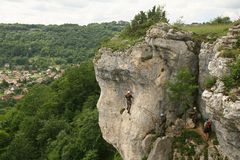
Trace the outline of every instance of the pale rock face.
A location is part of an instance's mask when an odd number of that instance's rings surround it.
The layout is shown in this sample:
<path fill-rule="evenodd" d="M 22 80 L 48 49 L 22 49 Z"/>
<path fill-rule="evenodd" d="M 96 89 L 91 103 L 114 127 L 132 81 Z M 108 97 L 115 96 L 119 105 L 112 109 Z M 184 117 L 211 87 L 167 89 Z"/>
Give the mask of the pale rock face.
<path fill-rule="evenodd" d="M 149 155 L 147 160 L 171 160 L 172 158 L 172 144 L 173 138 L 165 137 L 161 138 L 158 138 L 153 145 L 153 148 Z"/>
<path fill-rule="evenodd" d="M 227 67 L 227 63 L 232 59 L 219 57 L 219 52 L 217 48 L 224 46 L 225 47 L 231 47 L 236 41 L 235 33 L 240 31 L 240 26 L 238 27 L 234 27 L 234 32 L 231 28 L 227 36 L 221 38 L 217 40 L 214 44 L 210 46 L 206 49 L 202 49 L 199 60 L 200 60 L 199 64 L 200 64 L 199 68 L 205 68 L 200 70 L 199 79 L 200 84 L 204 82 L 203 75 L 209 75 L 217 77 L 217 81 L 215 85 L 209 90 L 204 90 L 202 94 L 202 100 L 200 101 L 200 105 L 205 113 L 213 120 L 216 133 L 220 145 L 219 150 L 231 160 L 239 160 L 240 158 L 240 101 L 239 96 L 236 101 L 232 101 L 228 96 L 224 95 L 224 83 L 220 81 L 222 76 L 230 73 Z M 202 56 L 210 53 L 211 57 L 210 60 L 203 57 Z M 209 62 L 207 66 L 207 70 L 205 64 Z"/>
<path fill-rule="evenodd" d="M 153 144 L 153 143 L 157 137 L 155 134 L 148 134 L 144 139 L 142 142 L 142 148 L 145 155 L 148 155 L 150 152 L 152 148 Z"/>
<path fill-rule="evenodd" d="M 176 113 L 173 112 L 173 107 L 167 101 L 165 83 L 176 74 L 179 68 L 184 67 L 190 68 L 194 73 L 199 74 L 199 105 L 202 116 L 211 118 L 220 144 L 217 149 L 222 154 L 227 156 L 229 160 L 240 160 L 240 99 L 232 102 L 228 96 L 224 95 L 224 85 L 221 81 L 222 74 L 230 74 L 226 64 L 232 59 L 223 58 L 219 56 L 221 46 L 232 47 L 236 40 L 236 34 L 240 27 L 233 27 L 230 31 L 227 36 L 220 38 L 212 44 L 208 43 L 202 43 L 200 53 L 197 58 L 196 45 L 191 39 L 191 34 L 184 32 L 175 30 L 167 24 L 158 24 L 147 31 L 145 41 L 137 44 L 123 52 L 113 52 L 111 49 L 103 48 L 99 50 L 101 55 L 100 59 L 95 60 L 95 67 L 96 77 L 101 89 L 101 94 L 97 105 L 99 112 L 99 123 L 104 139 L 115 147 L 119 152 L 124 160 L 140 160 L 147 155 L 148 160 L 167 159 L 172 159 L 168 157 L 172 151 L 172 142 L 171 138 L 161 139 L 156 137 L 156 127 L 159 123 L 159 117 L 161 112 L 165 113 L 167 117 L 167 125 L 166 134 L 168 138 L 180 134 L 184 124 L 183 120 L 176 118 Z M 134 99 L 131 109 L 131 116 L 125 110 L 121 115 L 120 111 L 126 107 L 126 100 L 124 96 L 128 90 L 132 91 Z M 208 76 L 217 76 L 217 83 L 209 90 L 204 90 L 204 82 Z M 214 149 L 208 151 L 214 155 Z M 217 157 L 209 155 L 209 159 Z M 204 160 L 204 157 L 199 158 Z M 170 126 L 169 124 L 175 124 Z"/>
<path fill-rule="evenodd" d="M 149 147 L 150 143 L 145 139 L 154 132 L 156 126 L 159 122 L 159 117 L 161 112 L 165 113 L 167 117 L 167 124 L 175 122 L 176 117 L 174 112 L 170 112 L 171 108 L 167 103 L 166 98 L 165 83 L 175 75 L 178 69 L 182 67 L 187 67 L 196 72 L 197 56 L 190 50 L 194 48 L 194 43 L 190 39 L 190 33 L 174 31 L 168 24 L 159 24 L 147 31 L 147 35 L 144 42 L 138 44 L 123 52 L 114 52 L 110 49 L 103 48 L 100 50 L 101 58 L 95 61 L 95 67 L 96 77 L 101 89 L 101 94 L 97 105 L 99 112 L 99 123 L 104 139 L 115 147 L 120 153 L 124 160 L 141 160 L 149 151 Z M 120 111 L 122 108 L 126 108 L 126 101 L 124 96 L 128 90 L 132 91 L 134 99 L 131 109 L 131 115 L 128 114 L 126 110 L 121 114 Z M 163 142 L 159 140 L 156 145 L 157 148 L 164 146 Z M 160 157 L 164 157 L 166 152 L 160 152 Z M 154 156 L 156 151 L 152 150 L 150 154 Z"/>

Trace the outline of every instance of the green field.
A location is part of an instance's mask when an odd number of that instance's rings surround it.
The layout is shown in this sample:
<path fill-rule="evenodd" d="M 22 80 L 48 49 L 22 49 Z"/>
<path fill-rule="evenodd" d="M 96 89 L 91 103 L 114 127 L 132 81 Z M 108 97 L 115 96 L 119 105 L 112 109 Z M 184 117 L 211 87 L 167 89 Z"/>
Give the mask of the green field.
<path fill-rule="evenodd" d="M 230 24 L 207 24 L 191 25 L 187 25 L 180 27 L 182 29 L 186 31 L 189 31 L 194 33 L 193 37 L 197 39 L 204 40 L 204 41 L 208 39 L 213 40 L 221 36 L 223 36 L 227 34 L 228 30 L 233 24 L 232 23 Z"/>

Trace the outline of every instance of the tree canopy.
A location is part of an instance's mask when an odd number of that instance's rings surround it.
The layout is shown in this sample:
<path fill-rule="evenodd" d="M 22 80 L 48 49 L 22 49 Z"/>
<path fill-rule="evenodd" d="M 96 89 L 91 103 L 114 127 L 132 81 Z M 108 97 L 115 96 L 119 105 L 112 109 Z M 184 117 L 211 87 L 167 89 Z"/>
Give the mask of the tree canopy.
<path fill-rule="evenodd" d="M 85 60 L 90 59 L 88 58 L 93 57 L 100 44 L 102 40 L 111 37 L 115 33 L 121 31 L 124 26 L 126 26 L 127 22 L 122 21 L 118 22 L 102 23 L 100 24 L 94 23 L 84 26 L 80 26 L 75 24 L 53 25 L 43 26 L 45 25 L 35 25 L 13 24 L 0 24 L 0 67 L 6 63 L 10 63 L 10 65 L 23 65 L 27 66 L 31 65 L 37 67 L 41 67 L 46 68 L 50 65 L 59 64 L 78 64 Z"/>
<path fill-rule="evenodd" d="M 65 72 L 64 76 L 48 85 L 39 84 L 32 87 L 25 97 L 18 102 L 15 107 L 10 110 L 5 114 L 5 118 L 1 120 L 0 131 L 0 160 L 14 160 L 18 159 L 31 160 L 42 160 L 46 159 L 53 160 L 81 160 L 104 160 L 113 157 L 115 150 L 103 140 L 98 123 L 98 113 L 96 107 L 96 105 L 100 90 L 96 81 L 93 66 L 91 62 L 84 62 L 78 67 L 74 67 L 69 69 Z"/>

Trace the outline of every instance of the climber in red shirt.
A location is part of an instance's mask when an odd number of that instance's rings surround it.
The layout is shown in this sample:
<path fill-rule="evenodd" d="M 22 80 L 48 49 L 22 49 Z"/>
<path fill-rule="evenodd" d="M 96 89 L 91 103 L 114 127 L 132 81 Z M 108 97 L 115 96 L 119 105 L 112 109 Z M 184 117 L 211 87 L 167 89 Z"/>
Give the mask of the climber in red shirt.
<path fill-rule="evenodd" d="M 211 129 L 212 123 L 210 119 L 206 119 L 208 120 L 204 123 L 204 131 L 206 139 L 207 141 L 209 138 L 209 134 L 211 133 Z"/>

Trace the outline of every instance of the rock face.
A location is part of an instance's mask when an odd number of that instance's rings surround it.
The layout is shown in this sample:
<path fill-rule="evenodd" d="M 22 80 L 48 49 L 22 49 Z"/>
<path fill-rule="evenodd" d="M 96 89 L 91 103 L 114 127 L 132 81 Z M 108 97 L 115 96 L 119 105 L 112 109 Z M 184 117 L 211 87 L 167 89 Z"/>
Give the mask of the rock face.
<path fill-rule="evenodd" d="M 99 51 L 101 55 L 100 59 L 95 61 L 95 67 L 96 77 L 101 89 L 101 94 L 97 105 L 99 112 L 99 123 L 104 139 L 115 147 L 120 153 L 124 160 L 140 160 L 150 152 L 148 148 L 160 148 L 164 146 L 163 142 L 159 140 L 155 142 L 149 142 L 149 135 L 154 134 L 156 126 L 159 122 L 160 113 L 163 112 L 167 115 L 167 124 L 173 123 L 176 118 L 175 113 L 171 111 L 172 107 L 167 105 L 165 83 L 174 76 L 181 67 L 186 67 L 192 69 L 194 73 L 197 73 L 198 57 L 194 53 L 195 43 L 191 39 L 191 35 L 186 32 L 176 31 L 166 24 L 158 24 L 150 29 L 147 33 L 145 41 L 137 44 L 124 52 L 113 52 L 111 49 L 103 48 Z M 121 115 L 120 111 L 126 107 L 126 101 L 124 96 L 128 90 L 132 91 L 134 99 L 131 109 L 131 114 L 129 115 L 126 110 Z M 154 159 L 155 156 L 164 158 L 171 150 L 166 151 L 163 149 L 161 151 L 151 150 L 149 159 Z M 169 140 L 169 146 L 172 146 Z"/>
<path fill-rule="evenodd" d="M 220 57 L 221 48 L 231 48 L 237 40 L 236 39 L 236 33 L 240 33 L 240 25 L 230 28 L 228 35 L 218 39 L 216 42 L 211 45 L 207 44 L 202 44 L 202 49 L 199 56 L 200 64 L 199 80 L 200 86 L 203 86 L 204 81 L 208 75 L 216 77 L 217 81 L 215 85 L 209 90 L 204 90 L 202 94 L 202 99 L 200 105 L 206 116 L 210 117 L 214 121 L 215 129 L 222 153 L 226 155 L 233 160 L 240 160 L 240 101 L 240 97 L 232 101 L 229 96 L 224 95 L 224 85 L 221 81 L 221 77 L 229 72 L 227 65 L 228 61 L 229 63 L 233 59 Z"/>
<path fill-rule="evenodd" d="M 199 76 L 199 108 L 204 118 L 209 117 L 213 120 L 214 126 L 219 143 L 219 147 L 208 148 L 208 159 L 216 159 L 223 154 L 230 160 L 240 160 L 240 97 L 232 101 L 228 96 L 224 95 L 224 85 L 221 81 L 222 75 L 230 73 L 227 65 L 232 59 L 220 57 L 220 53 L 221 48 L 231 48 L 236 42 L 236 35 L 239 33 L 240 25 L 232 27 L 226 36 L 218 39 L 213 43 L 202 43 L 199 56 L 196 50 L 196 45 L 191 39 L 191 34 L 186 32 L 176 30 L 167 24 L 157 24 L 148 30 L 144 41 L 135 45 L 123 52 L 116 51 L 106 48 L 99 49 L 101 55 L 99 59 L 95 60 L 95 67 L 96 77 L 101 89 L 101 94 L 97 105 L 99 112 L 99 123 L 104 139 L 115 147 L 121 155 L 124 160 L 141 160 L 145 157 L 149 160 L 169 160 L 178 156 L 172 148 L 172 139 L 176 134 L 180 135 L 185 123 L 182 119 L 177 119 L 174 107 L 169 104 L 167 100 L 165 84 L 169 80 L 173 78 L 180 68 L 187 67 Z M 160 113 L 166 114 L 167 120 L 165 139 L 159 138 L 157 134 L 157 129 L 160 122 Z M 134 99 L 131 108 L 131 115 L 126 112 L 126 100 L 124 96 L 128 90 L 132 91 Z M 217 82 L 211 89 L 205 90 L 204 84 L 208 76 L 213 76 L 217 78 Z M 194 127 L 190 119 L 187 123 L 190 128 Z M 200 160 L 205 158 L 201 155 Z"/>
<path fill-rule="evenodd" d="M 158 138 L 153 145 L 153 148 L 150 154 L 149 155 L 147 160 L 168 160 L 172 159 L 172 138 L 167 138 L 163 137 L 165 138 Z"/>

